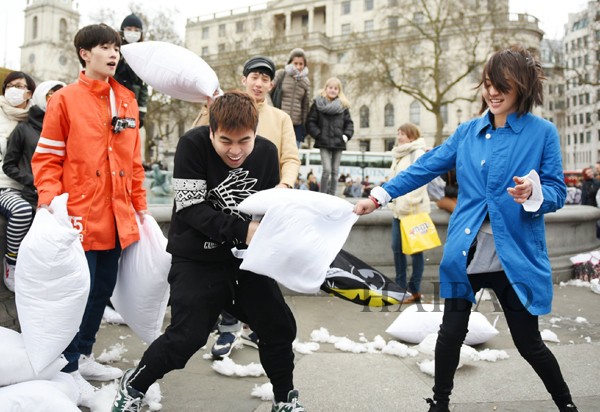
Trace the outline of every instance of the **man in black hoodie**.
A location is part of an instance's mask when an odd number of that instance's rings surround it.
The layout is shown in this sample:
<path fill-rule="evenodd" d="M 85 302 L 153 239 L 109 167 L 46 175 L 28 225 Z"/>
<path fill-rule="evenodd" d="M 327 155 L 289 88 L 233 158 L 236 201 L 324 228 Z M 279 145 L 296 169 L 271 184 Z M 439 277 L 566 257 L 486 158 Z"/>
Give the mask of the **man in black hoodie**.
<path fill-rule="evenodd" d="M 172 265 L 169 275 L 171 298 L 171 322 L 164 334 L 155 340 L 144 354 L 137 368 L 128 370 L 122 378 L 112 412 L 139 411 L 143 395 L 150 385 L 173 369 L 182 369 L 195 352 L 205 345 L 216 320 L 223 309 L 250 325 L 261 337 L 258 345 L 261 363 L 273 385 L 274 399 L 272 412 L 303 412 L 304 408 L 297 402 L 298 394 L 293 385 L 294 357 L 292 343 L 296 335 L 296 323 L 291 311 L 285 302 L 277 283 L 270 278 L 239 269 L 241 261 L 232 255 L 231 248 L 235 246 L 239 248 L 249 244 L 259 224 L 249 216 L 238 211 L 238 204 L 253 193 L 275 187 L 279 182 L 279 160 L 276 146 L 266 139 L 256 135 L 258 120 L 258 110 L 253 98 L 244 92 L 229 92 L 217 98 L 211 106 L 209 125 L 192 129 L 180 138 L 174 160 L 173 184 L 175 197 L 167 249 L 172 255 Z"/>

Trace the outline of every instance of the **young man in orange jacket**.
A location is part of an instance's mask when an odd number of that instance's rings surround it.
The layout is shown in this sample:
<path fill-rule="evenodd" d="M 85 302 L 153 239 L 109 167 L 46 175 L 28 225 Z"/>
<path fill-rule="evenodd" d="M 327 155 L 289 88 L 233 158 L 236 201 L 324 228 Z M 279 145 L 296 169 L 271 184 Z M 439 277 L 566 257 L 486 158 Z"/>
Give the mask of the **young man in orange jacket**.
<path fill-rule="evenodd" d="M 95 389 L 86 380 L 112 380 L 123 375 L 120 369 L 98 364 L 94 359 L 92 349 L 105 307 L 112 294 L 117 278 L 118 261 L 122 250 L 140 238 L 135 213 L 142 219 L 147 212 L 146 195 L 143 187 L 144 173 L 141 160 L 138 120 L 138 107 L 133 93 L 113 79 L 119 58 L 120 36 L 115 30 L 103 24 L 94 24 L 83 28 L 75 35 L 74 44 L 83 69 L 78 81 L 56 92 L 49 103 L 38 145 L 32 159 L 32 168 L 39 198 L 38 206 L 47 208 L 54 197 L 69 192 L 68 211 L 74 228 L 78 230 L 90 271 L 91 289 L 79 331 L 64 352 L 69 364 L 62 370 L 73 374 L 82 395 L 80 404 L 88 407 Z"/>

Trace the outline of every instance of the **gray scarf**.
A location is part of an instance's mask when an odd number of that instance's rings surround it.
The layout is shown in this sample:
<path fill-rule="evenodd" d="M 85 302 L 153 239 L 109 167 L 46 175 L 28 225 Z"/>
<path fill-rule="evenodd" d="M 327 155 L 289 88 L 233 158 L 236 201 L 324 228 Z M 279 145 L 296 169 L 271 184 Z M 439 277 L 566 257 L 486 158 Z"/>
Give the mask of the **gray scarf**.
<path fill-rule="evenodd" d="M 302 71 L 298 71 L 293 64 L 289 64 L 285 66 L 285 70 L 287 74 L 288 74 L 297 80 L 300 80 L 307 77 L 308 73 L 308 68 L 304 67 Z"/>
<path fill-rule="evenodd" d="M 323 96 L 319 96 L 315 99 L 315 103 L 318 111 L 324 114 L 333 115 L 342 113 L 345 109 L 340 100 L 337 98 L 332 101 Z"/>

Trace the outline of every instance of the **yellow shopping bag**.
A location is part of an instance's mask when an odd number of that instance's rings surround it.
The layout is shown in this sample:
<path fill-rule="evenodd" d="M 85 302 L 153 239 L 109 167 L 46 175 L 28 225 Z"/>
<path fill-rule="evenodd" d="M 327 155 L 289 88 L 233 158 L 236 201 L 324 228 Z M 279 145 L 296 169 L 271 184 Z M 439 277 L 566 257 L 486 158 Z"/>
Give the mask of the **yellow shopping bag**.
<path fill-rule="evenodd" d="M 440 246 L 441 242 L 436 229 L 428 213 L 420 213 L 400 218 L 400 223 L 401 233 L 402 249 L 403 253 L 409 255 Z"/>

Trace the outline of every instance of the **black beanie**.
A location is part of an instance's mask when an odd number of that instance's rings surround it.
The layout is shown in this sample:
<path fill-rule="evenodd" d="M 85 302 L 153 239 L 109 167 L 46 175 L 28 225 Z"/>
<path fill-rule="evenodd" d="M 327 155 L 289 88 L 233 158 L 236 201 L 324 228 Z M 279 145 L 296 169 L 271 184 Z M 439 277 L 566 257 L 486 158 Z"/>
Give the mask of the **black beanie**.
<path fill-rule="evenodd" d="M 140 29 L 141 30 L 143 30 L 143 26 L 142 22 L 140 18 L 134 14 L 130 14 L 122 22 L 120 30 L 123 31 L 125 27 L 136 27 Z"/>

